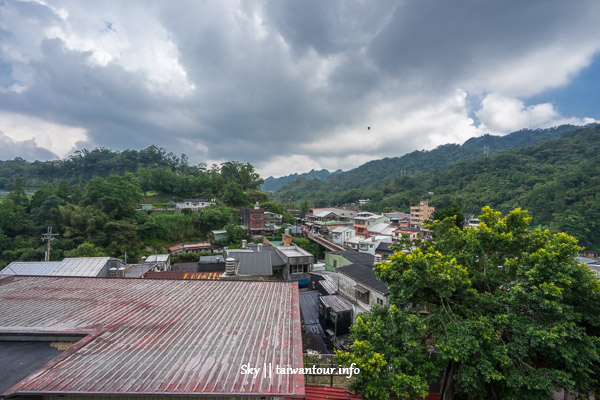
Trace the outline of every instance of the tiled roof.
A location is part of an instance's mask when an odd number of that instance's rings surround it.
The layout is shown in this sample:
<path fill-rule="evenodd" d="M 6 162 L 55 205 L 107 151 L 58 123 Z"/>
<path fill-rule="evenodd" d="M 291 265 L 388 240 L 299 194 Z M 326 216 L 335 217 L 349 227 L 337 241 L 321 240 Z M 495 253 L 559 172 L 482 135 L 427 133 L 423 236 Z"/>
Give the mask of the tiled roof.
<path fill-rule="evenodd" d="M 367 266 L 358 264 L 352 264 L 337 268 L 338 272 L 343 274 L 351 278 L 360 284 L 366 286 L 379 292 L 383 294 L 389 294 L 389 291 L 385 282 L 378 280 L 372 267 Z"/>
<path fill-rule="evenodd" d="M 262 367 L 263 363 L 298 368 L 303 367 L 299 305 L 297 284 L 284 282 L 208 281 L 101 278 L 10 277 L 0 279 L 0 328 L 4 333 L 43 332 L 72 332 L 87 336 L 44 367 L 11 388 L 13 395 L 103 395 L 147 397 L 153 395 L 256 396 L 279 397 L 304 395 L 304 379 L 302 375 L 276 375 L 255 378 L 241 373 L 241 366 L 248 363 L 254 367 Z"/>

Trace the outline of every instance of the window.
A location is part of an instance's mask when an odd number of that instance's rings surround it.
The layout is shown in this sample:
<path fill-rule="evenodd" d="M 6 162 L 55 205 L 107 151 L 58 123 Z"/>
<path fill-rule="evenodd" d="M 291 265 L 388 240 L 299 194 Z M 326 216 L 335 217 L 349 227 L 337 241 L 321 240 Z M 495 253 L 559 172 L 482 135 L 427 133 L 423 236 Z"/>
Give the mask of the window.
<path fill-rule="evenodd" d="M 337 259 L 334 259 L 333 262 L 333 267 L 336 268 L 337 268 Z"/>
<path fill-rule="evenodd" d="M 308 269 L 308 266 L 305 264 L 301 265 L 292 265 L 290 266 L 291 270 L 291 274 L 294 274 L 307 273 Z"/>
<path fill-rule="evenodd" d="M 383 299 L 379 298 L 377 298 L 377 304 L 379 305 L 383 305 L 384 303 Z"/>
<path fill-rule="evenodd" d="M 364 303 L 369 303 L 369 291 L 359 286 L 355 286 L 355 293 L 356 299 Z"/>

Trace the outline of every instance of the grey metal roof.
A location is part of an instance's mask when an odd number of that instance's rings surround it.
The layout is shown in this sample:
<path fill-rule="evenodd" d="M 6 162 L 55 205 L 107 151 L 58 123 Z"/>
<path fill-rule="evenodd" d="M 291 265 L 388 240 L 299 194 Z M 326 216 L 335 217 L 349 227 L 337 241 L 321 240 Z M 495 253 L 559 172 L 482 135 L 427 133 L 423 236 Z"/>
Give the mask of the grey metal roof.
<path fill-rule="evenodd" d="M 111 259 L 110 257 L 81 257 L 79 258 L 66 258 L 48 275 L 55 276 L 68 276 L 91 277 L 95 277 L 99 275 L 104 267 Z"/>
<path fill-rule="evenodd" d="M 367 266 L 359 264 L 351 264 L 349 265 L 337 268 L 338 272 L 343 274 L 351 278 L 361 285 L 366 286 L 379 292 L 383 294 L 390 294 L 386 283 L 378 280 L 372 267 Z"/>
<path fill-rule="evenodd" d="M 50 274 L 60 263 L 60 262 L 51 261 L 47 262 L 23 262 L 17 261 L 11 263 L 2 270 L 0 272 L 1 274 L 12 275 L 33 275 L 46 276 Z"/>
<path fill-rule="evenodd" d="M 280 267 L 286 265 L 285 261 L 282 258 L 278 252 L 276 251 L 274 246 L 263 244 L 263 252 L 269 252 L 271 256 L 271 263 L 272 267 Z M 258 245 L 256 244 L 248 244 L 248 248 L 254 251 L 258 251 Z"/>
<path fill-rule="evenodd" d="M 345 251 L 333 251 L 328 253 L 344 256 L 343 257 L 349 261 L 354 264 L 370 265 L 371 267 L 374 263 L 374 256 L 368 253 L 364 253 L 353 250 L 349 250 Z"/>
<path fill-rule="evenodd" d="M 327 308 L 331 308 L 335 312 L 352 311 L 352 305 L 350 302 L 338 295 L 329 295 L 325 296 L 320 296 L 320 302 Z"/>
<path fill-rule="evenodd" d="M 153 254 L 151 255 L 146 258 L 145 263 L 152 263 L 163 262 L 167 262 L 170 256 L 169 254 Z"/>
<path fill-rule="evenodd" d="M 304 397 L 304 378 L 302 374 L 280 375 L 273 371 L 276 365 L 298 368 L 303 366 L 298 288 L 296 283 L 278 282 L 219 281 L 49 277 L 7 277 L 0 287 L 0 327 L 3 332 L 72 332 L 87 336 L 51 365 L 47 365 L 16 385 L 14 395 L 54 395 L 99 396 L 109 394 L 116 396 L 134 396 L 140 399 L 155 396 L 262 397 Z M 254 378 L 240 373 L 241 366 L 249 363 L 256 368 L 272 362 L 273 374 Z"/>
<path fill-rule="evenodd" d="M 324 278 L 316 283 L 321 286 L 327 293 L 331 295 L 337 293 L 339 285 L 339 278 L 337 272 L 325 271 L 313 271 L 309 273 L 311 274 L 318 275 Z"/>
<path fill-rule="evenodd" d="M 299 293 L 300 297 L 300 307 L 302 319 L 305 325 L 319 323 L 319 312 L 318 308 L 319 302 L 319 293 L 315 290 L 310 291 L 304 291 Z"/>
<path fill-rule="evenodd" d="M 264 275 L 269 276 L 273 274 L 272 269 L 271 256 L 269 252 L 265 252 L 241 251 L 233 250 L 228 252 L 228 257 L 232 257 L 238 260 L 237 272 L 236 273 L 240 275 Z"/>

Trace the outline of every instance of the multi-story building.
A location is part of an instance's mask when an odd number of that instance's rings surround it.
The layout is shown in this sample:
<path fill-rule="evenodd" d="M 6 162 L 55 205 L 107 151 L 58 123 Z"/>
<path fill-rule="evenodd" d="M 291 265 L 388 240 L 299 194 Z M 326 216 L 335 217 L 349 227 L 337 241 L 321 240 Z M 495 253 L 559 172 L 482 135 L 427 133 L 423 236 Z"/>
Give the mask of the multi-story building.
<path fill-rule="evenodd" d="M 384 223 L 390 223 L 390 218 L 383 215 L 379 215 L 370 213 L 362 213 L 354 219 L 355 236 L 369 237 L 368 229 L 377 224 Z"/>
<path fill-rule="evenodd" d="M 429 206 L 428 201 L 426 200 L 421 200 L 418 206 L 411 206 L 410 221 L 411 227 L 419 227 L 423 226 L 423 222 L 431 218 L 435 211 L 435 207 Z"/>
<path fill-rule="evenodd" d="M 258 201 L 253 208 L 243 208 L 240 210 L 241 216 L 241 225 L 248 227 L 251 233 L 263 230 L 265 226 L 264 209 L 260 207 Z"/>

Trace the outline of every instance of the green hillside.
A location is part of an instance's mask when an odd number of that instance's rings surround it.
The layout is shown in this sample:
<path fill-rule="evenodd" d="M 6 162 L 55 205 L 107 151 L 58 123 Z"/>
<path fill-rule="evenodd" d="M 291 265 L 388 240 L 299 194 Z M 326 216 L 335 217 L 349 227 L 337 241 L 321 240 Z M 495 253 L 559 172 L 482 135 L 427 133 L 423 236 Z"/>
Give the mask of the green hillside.
<path fill-rule="evenodd" d="M 600 129 L 599 125 L 563 133 L 561 138 L 518 149 L 507 150 L 491 156 L 461 161 L 433 171 L 407 176 L 389 176 L 378 182 L 364 178 L 355 180 L 355 188 L 346 190 L 340 185 L 334 186 L 332 180 L 326 179 L 327 190 L 317 181 L 301 180 L 293 191 L 289 186 L 278 193 L 282 198 L 298 196 L 298 198 L 313 199 L 317 205 L 338 204 L 369 197 L 372 201 L 365 208 L 374 211 L 385 211 L 395 209 L 406 209 L 421 198 L 428 198 L 435 207 L 445 207 L 455 200 L 466 213 L 478 213 L 486 204 L 504 213 L 518 206 L 527 209 L 533 217 L 534 224 L 547 227 L 554 231 L 564 231 L 579 238 L 581 245 L 600 251 Z M 392 162 L 384 159 L 382 165 Z M 357 176 L 360 171 L 353 170 Z"/>

